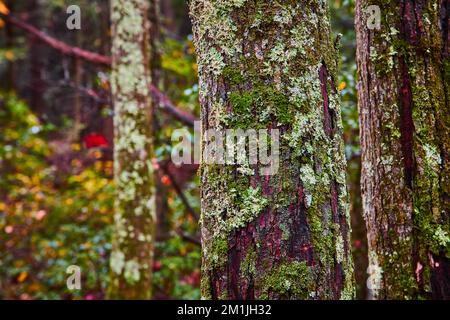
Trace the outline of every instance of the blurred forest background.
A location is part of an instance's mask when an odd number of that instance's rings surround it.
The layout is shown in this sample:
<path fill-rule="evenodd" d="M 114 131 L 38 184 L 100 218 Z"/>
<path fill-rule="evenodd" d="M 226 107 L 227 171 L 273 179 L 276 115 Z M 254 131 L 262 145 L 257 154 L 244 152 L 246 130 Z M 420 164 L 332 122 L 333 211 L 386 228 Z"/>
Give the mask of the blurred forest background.
<path fill-rule="evenodd" d="M 114 198 L 112 151 L 113 130 L 108 67 L 91 63 L 64 54 L 45 44 L 33 34 L 0 19 L 0 299 L 103 299 L 108 285 Z M 195 166 L 177 167 L 170 163 L 171 137 L 173 130 L 182 128 L 185 124 L 158 109 L 156 160 L 159 164 L 157 190 L 158 216 L 156 255 L 154 266 L 154 298 L 159 299 L 200 299 L 200 268 L 201 256 L 197 220 L 199 209 L 199 183 Z M 334 37 L 341 37 L 341 63 L 339 89 L 341 94 L 347 156 L 353 235 L 352 239 L 357 282 L 357 298 L 366 298 L 366 240 L 359 193 L 360 163 L 358 116 L 356 107 L 354 8 L 354 0 L 330 0 Z M 163 0 L 161 4 L 161 12 L 152 18 L 158 22 L 157 35 L 158 66 L 154 75 L 158 80 L 158 89 L 165 95 L 159 97 L 162 104 L 168 101 L 187 114 L 199 116 L 197 69 L 186 0 Z M 14 17 L 69 45 L 110 56 L 110 22 L 109 0 L 2 0 Z M 66 267 L 77 264 L 82 269 L 82 290 L 69 291 L 66 286 Z M 81 7 L 81 31 L 66 29 L 67 7 L 75 4 Z"/>

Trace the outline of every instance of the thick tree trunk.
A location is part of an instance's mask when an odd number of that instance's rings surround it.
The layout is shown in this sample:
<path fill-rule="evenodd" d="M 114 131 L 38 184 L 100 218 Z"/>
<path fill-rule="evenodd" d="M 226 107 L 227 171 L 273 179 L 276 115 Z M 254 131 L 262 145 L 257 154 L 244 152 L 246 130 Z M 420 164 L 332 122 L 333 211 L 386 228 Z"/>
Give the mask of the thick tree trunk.
<path fill-rule="evenodd" d="M 206 130 L 213 129 L 223 132 L 227 129 L 267 129 L 269 137 L 277 128 L 280 132 L 279 167 L 275 175 L 263 175 L 261 161 L 256 165 L 246 163 L 242 165 L 202 163 L 201 168 L 202 196 L 202 234 L 203 254 L 202 297 L 209 299 L 347 299 L 354 296 L 353 267 L 350 244 L 349 211 L 346 186 L 346 169 L 339 101 L 336 85 L 337 54 L 331 35 L 326 1 L 297 1 L 235 0 L 231 1 L 192 0 L 190 5 L 199 64 L 203 151 L 205 151 Z"/>
<path fill-rule="evenodd" d="M 117 192 L 113 249 L 111 256 L 112 282 L 109 294 L 109 298 L 146 299 L 151 298 L 151 277 L 152 273 L 154 228 L 156 212 L 155 205 L 154 175 L 152 163 L 153 152 L 152 123 L 152 101 L 149 89 L 151 82 L 149 35 L 150 30 L 148 17 L 149 0 L 113 0 L 111 12 L 113 29 L 112 42 L 113 65 L 112 80 L 112 88 L 115 111 L 114 122 L 115 130 L 114 149 L 115 181 Z"/>
<path fill-rule="evenodd" d="M 30 105 L 32 110 L 42 119 L 44 119 L 48 111 L 46 107 L 44 96 L 46 89 L 46 82 L 44 78 L 44 62 L 42 61 L 43 51 L 42 45 L 39 42 L 33 35 L 29 35 L 28 37 L 30 64 L 29 88 L 30 96 Z M 42 22 L 42 15 L 39 2 L 35 0 L 32 0 L 27 4 L 27 8 L 31 15 L 30 23 L 39 27 Z"/>
<path fill-rule="evenodd" d="M 359 72 L 359 102 L 362 154 L 362 192 L 364 211 L 368 231 L 369 253 L 369 287 L 372 297 L 382 299 L 429 298 L 450 298 L 449 229 L 449 165 L 448 161 L 450 141 L 449 84 L 449 18 L 450 2 L 446 0 L 403 0 L 377 1 L 359 0 L 357 6 L 356 17 L 357 39 L 357 56 Z M 371 29 L 367 27 L 368 16 L 364 13 L 369 5 L 378 5 L 381 10 L 381 29 Z"/>

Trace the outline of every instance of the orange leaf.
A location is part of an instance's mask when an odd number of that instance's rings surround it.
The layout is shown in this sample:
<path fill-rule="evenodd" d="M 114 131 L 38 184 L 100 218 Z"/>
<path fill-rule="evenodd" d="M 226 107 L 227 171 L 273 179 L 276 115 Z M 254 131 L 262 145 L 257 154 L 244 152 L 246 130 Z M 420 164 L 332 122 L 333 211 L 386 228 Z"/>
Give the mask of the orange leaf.
<path fill-rule="evenodd" d="M 4 19 L 3 21 L 0 17 L 0 29 L 4 27 L 5 24 Z"/>
<path fill-rule="evenodd" d="M 17 279 L 18 282 L 21 283 L 25 281 L 28 276 L 28 273 L 25 271 L 24 271 L 20 273 Z"/>
<path fill-rule="evenodd" d="M 10 12 L 9 10 L 2 0 L 0 0 L 0 13 L 4 15 L 8 15 Z"/>

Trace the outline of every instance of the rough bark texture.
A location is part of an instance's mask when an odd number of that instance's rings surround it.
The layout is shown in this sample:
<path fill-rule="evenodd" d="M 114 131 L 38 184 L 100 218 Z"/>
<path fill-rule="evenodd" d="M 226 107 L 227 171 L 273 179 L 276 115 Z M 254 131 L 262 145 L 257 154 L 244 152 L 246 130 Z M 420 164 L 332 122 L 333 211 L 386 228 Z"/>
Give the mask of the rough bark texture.
<path fill-rule="evenodd" d="M 364 211 L 368 231 L 369 253 L 369 285 L 372 297 L 381 299 L 430 298 L 450 299 L 449 228 L 449 191 L 450 181 L 448 157 L 450 140 L 449 83 L 449 18 L 450 2 L 446 0 L 412 0 L 372 1 L 362 0 L 357 3 L 356 19 L 357 37 L 357 57 L 359 73 L 359 102 L 362 154 L 362 192 Z M 381 30 L 368 30 L 365 10 L 370 5 L 378 5 L 381 9 Z"/>
<path fill-rule="evenodd" d="M 115 181 L 117 192 L 115 211 L 115 229 L 111 265 L 112 281 L 109 293 L 109 298 L 146 299 L 151 298 L 151 283 L 154 228 L 156 212 L 155 205 L 154 175 L 152 163 L 152 100 L 149 88 L 151 84 L 149 26 L 149 0 L 113 0 L 111 17 L 113 26 L 112 35 L 113 70 L 112 75 L 112 88 L 115 111 L 114 122 L 115 130 L 114 151 Z"/>
<path fill-rule="evenodd" d="M 337 53 L 331 37 L 327 1 L 207 0 L 192 0 L 190 6 L 199 66 L 202 131 L 209 129 L 280 129 L 280 166 L 277 175 L 261 176 L 258 165 L 235 165 L 201 164 L 203 271 L 201 288 L 204 299 L 346 299 L 354 297 L 353 267 L 349 239 L 349 209 L 347 199 L 344 150 L 339 102 L 336 86 Z"/>

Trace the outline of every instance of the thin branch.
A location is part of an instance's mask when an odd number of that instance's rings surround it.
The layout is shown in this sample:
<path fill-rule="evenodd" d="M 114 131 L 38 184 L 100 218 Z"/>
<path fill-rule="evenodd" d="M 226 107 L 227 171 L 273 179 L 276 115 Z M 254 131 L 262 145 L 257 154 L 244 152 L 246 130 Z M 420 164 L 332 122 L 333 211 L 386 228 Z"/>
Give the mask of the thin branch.
<path fill-rule="evenodd" d="M 190 127 L 194 127 L 194 123 L 197 119 L 196 117 L 189 113 L 179 109 L 172 103 L 166 95 L 165 95 L 158 89 L 155 86 L 151 85 L 150 88 L 152 95 L 164 112 L 172 116 L 182 123 Z"/>
<path fill-rule="evenodd" d="M 160 163 L 160 167 L 164 173 L 165 174 L 169 177 L 171 183 L 174 189 L 190 214 L 194 219 L 198 221 L 200 217 L 200 216 L 194 209 L 190 204 L 183 191 L 175 179 L 175 178 L 168 169 L 165 164 Z"/>
<path fill-rule="evenodd" d="M 200 246 L 201 246 L 201 242 L 199 238 L 192 236 L 183 231 L 179 229 L 175 230 L 175 232 L 179 237 L 187 242 Z"/>
<path fill-rule="evenodd" d="M 23 21 L 12 16 L 8 15 L 9 16 L 3 16 L 6 22 L 8 22 L 17 27 L 33 35 L 44 43 L 66 55 L 77 57 L 82 59 L 96 64 L 111 65 L 112 61 L 110 57 L 87 51 L 77 47 L 73 47 L 65 43 L 54 38 L 39 30 L 33 26 Z"/>
<path fill-rule="evenodd" d="M 90 98 L 92 98 L 95 102 L 99 103 L 103 103 L 106 104 L 111 102 L 107 99 L 102 98 L 95 90 L 89 88 L 81 87 L 83 86 L 78 86 L 74 83 L 71 81 L 60 80 L 58 84 L 62 86 L 65 86 L 75 90 Z"/>

